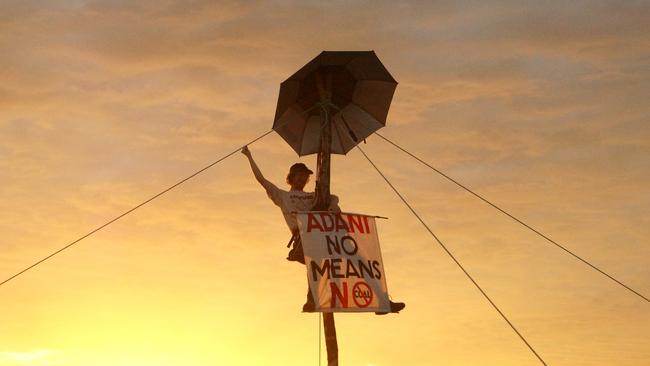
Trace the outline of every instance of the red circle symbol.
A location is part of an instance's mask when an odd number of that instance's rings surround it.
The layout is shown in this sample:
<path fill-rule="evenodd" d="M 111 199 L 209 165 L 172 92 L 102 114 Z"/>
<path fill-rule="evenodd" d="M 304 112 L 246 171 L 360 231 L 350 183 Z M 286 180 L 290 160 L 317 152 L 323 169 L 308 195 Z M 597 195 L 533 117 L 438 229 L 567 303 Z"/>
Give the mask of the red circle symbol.
<path fill-rule="evenodd" d="M 353 300 L 356 304 L 358 306 L 362 308 L 368 307 L 372 301 L 374 295 L 372 290 L 366 282 L 361 281 L 356 283 L 353 287 L 352 292 L 353 296 Z"/>

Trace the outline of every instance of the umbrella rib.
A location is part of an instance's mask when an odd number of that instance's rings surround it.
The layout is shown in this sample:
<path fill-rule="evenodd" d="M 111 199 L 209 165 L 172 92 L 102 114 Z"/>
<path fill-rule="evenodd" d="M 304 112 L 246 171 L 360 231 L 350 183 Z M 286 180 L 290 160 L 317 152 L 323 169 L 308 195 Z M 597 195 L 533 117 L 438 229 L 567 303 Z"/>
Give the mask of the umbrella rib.
<path fill-rule="evenodd" d="M 309 116 L 308 112 L 310 112 L 312 108 L 311 108 L 303 112 L 306 114 L 304 121 L 303 127 L 301 133 L 299 134 L 300 138 L 299 156 L 303 156 L 303 150 L 305 138 L 305 132 L 307 128 L 309 121 Z"/>
<path fill-rule="evenodd" d="M 338 125 L 336 122 L 335 118 L 332 118 L 332 123 L 334 126 L 334 128 L 339 138 L 339 143 L 341 147 L 341 151 L 345 154 L 345 148 L 343 143 L 343 139 L 340 132 Z"/>
<path fill-rule="evenodd" d="M 373 118 L 374 120 L 378 121 L 381 126 L 380 128 L 385 126 L 386 122 L 381 123 L 375 116 L 359 105 L 359 104 L 353 102 L 349 105 L 353 105 L 358 108 L 369 116 Z M 363 125 L 369 132 L 368 136 L 374 132 L 373 128 L 372 126 L 368 126 L 367 124 L 362 122 L 361 125 Z M 359 139 L 361 140 L 365 139 L 364 137 L 363 139 Z M 364 133 L 365 135 L 365 130 Z"/>
<path fill-rule="evenodd" d="M 376 120 L 378 121 L 378 119 L 371 113 L 357 103 L 355 102 L 350 103 L 350 104 L 355 106 L 372 117 Z M 384 124 L 385 126 L 385 121 Z"/>

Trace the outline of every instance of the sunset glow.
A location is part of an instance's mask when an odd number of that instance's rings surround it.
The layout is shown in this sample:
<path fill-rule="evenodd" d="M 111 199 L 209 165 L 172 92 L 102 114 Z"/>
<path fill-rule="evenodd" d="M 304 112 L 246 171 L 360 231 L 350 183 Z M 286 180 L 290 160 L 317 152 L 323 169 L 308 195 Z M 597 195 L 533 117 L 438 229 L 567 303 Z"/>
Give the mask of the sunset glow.
<path fill-rule="evenodd" d="M 386 127 L 378 131 L 648 297 L 650 293 L 650 3 L 646 1 L 351 2 L 277 1 L 0 1 L 0 282 L 264 133 L 272 127 L 280 83 L 323 50 L 373 50 L 398 82 Z M 285 260 L 290 234 L 280 212 L 253 177 L 245 157 L 238 153 L 24 274 L 0 286 L 0 366 L 98 366 L 317 365 L 319 348 L 319 316 L 301 312 L 307 285 L 304 267 Z M 464 191 L 379 138 L 372 136 L 360 144 L 546 361 L 552 366 L 650 365 L 650 304 Z M 341 366 L 421 366 L 430 365 L 533 366 L 541 364 L 356 149 L 332 159 L 332 188 L 344 211 L 389 217 L 376 221 L 389 294 L 408 305 L 400 314 L 345 313 L 336 315 Z M 301 161 L 315 171 L 315 155 L 300 157 L 274 132 L 249 147 L 266 178 L 283 189 L 290 164 Z"/>

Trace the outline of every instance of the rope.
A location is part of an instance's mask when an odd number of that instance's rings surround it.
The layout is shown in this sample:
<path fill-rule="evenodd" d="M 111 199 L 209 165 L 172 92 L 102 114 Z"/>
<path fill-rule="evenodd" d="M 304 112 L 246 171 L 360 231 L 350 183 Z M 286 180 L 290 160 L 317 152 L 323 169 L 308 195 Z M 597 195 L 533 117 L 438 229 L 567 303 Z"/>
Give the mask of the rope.
<path fill-rule="evenodd" d="M 362 149 L 357 144 L 357 147 L 368 161 L 408 208 L 437 242 L 457 265 L 488 301 L 520 338 L 543 365 L 548 366 L 545 362 L 529 343 L 486 293 L 460 263 L 435 234 L 407 201 L 399 192 Z"/>
<path fill-rule="evenodd" d="M 631 292 L 650 303 L 650 299 L 615 278 L 565 247 L 524 222 L 488 200 L 434 167 L 395 143 L 375 131 L 375 134 L 405 153 L 431 169 L 445 178 L 481 200 L 517 222 L 548 241 L 572 256 Z"/>
<path fill-rule="evenodd" d="M 134 211 L 166 193 L 201 173 L 231 156 L 242 149 L 244 146 L 249 145 L 261 139 L 274 131 L 271 130 L 252 140 L 248 143 L 229 153 L 201 169 L 164 190 L 118 216 L 70 243 L 65 246 L 17 273 L 8 278 L 0 283 L 0 287 L 15 278 L 49 259 L 74 245 L 82 240 L 99 231 L 109 225 Z"/>

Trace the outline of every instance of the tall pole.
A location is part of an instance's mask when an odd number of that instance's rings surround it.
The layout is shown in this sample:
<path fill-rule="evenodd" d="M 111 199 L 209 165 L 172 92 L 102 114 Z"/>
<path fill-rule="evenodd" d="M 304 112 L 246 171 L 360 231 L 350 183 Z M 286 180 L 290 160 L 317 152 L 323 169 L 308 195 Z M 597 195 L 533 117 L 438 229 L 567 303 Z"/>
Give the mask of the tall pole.
<path fill-rule="evenodd" d="M 315 199 L 314 210 L 319 210 L 324 211 L 328 210 L 330 201 L 330 178 L 331 134 L 331 127 L 329 115 L 329 109 L 326 105 L 321 108 L 321 119 L 323 122 L 321 126 L 321 136 L 320 151 L 317 158 L 317 177 L 315 189 L 316 201 Z"/>
<path fill-rule="evenodd" d="M 331 135 L 330 110 L 329 104 L 331 96 L 331 75 L 328 75 L 327 86 L 323 86 L 321 75 L 317 73 L 317 85 L 321 99 L 321 106 L 320 111 L 322 124 L 321 127 L 321 136 L 320 149 L 317 159 L 317 177 L 315 191 L 315 204 L 312 210 L 323 211 L 328 210 L 330 201 L 330 166 L 331 144 L 332 135 Z M 338 349 L 334 316 L 333 312 L 323 312 L 323 321 L 326 344 L 328 362 L 328 366 L 338 366 Z"/>

